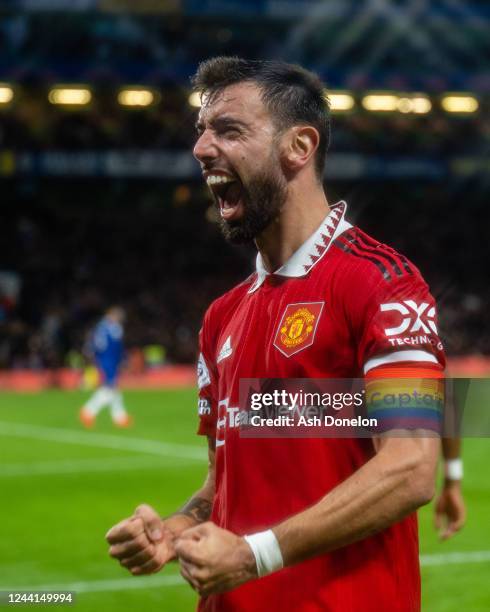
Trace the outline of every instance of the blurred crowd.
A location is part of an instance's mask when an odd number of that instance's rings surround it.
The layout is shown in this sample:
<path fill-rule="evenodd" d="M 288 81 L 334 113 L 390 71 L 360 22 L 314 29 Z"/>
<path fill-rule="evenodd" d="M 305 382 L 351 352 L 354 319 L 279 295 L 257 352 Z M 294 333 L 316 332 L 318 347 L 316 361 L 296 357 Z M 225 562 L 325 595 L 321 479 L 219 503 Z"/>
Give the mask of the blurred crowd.
<path fill-rule="evenodd" d="M 15 107 L 0 113 L 0 148 L 15 151 L 63 150 L 68 151 L 121 150 L 190 150 L 195 138 L 194 126 L 196 110 L 188 105 L 188 89 L 175 88 L 164 91 L 161 103 L 153 107 L 137 111 L 124 109 L 118 105 L 113 92 L 111 98 L 103 98 L 89 109 L 76 111 L 66 111 L 50 106 L 47 101 L 39 96 L 26 97 Z M 397 113 L 382 116 L 365 112 L 357 112 L 347 115 L 336 115 L 332 143 L 336 152 L 364 153 L 382 155 L 417 155 L 425 158 L 458 155 L 478 155 L 490 146 L 490 120 L 487 112 L 458 118 L 435 110 L 429 114 L 416 116 Z"/>
<path fill-rule="evenodd" d="M 194 8 L 145 14 L 127 11 L 102 12 L 75 10 L 71 12 L 35 10 L 37 2 L 29 2 L 31 11 L 8 10 L 8 2 L 0 5 L 0 78 L 27 81 L 43 80 L 157 83 L 169 81 L 186 85 L 199 60 L 214 55 L 239 55 L 250 58 L 280 58 L 300 63 L 316 70 L 333 86 L 351 89 L 380 88 L 417 91 L 472 90 L 490 89 L 487 65 L 490 46 L 488 35 L 488 2 L 471 0 L 462 6 L 454 2 L 418 3 L 406 7 L 404 2 L 360 2 L 356 0 L 340 0 L 269 3 L 276 6 L 268 15 L 258 14 L 253 2 L 231 3 L 207 3 L 192 2 Z"/>
<path fill-rule="evenodd" d="M 490 295 L 486 274 L 489 215 L 485 171 L 490 139 L 486 94 L 490 91 L 488 19 L 488 3 L 416 3 L 407 10 L 404 3 L 311 2 L 324 12 L 305 11 L 304 18 L 297 18 L 298 3 L 277 3 L 276 14 L 257 18 L 251 7 L 262 3 L 232 3 L 236 9 L 204 15 L 208 3 L 186 3 L 193 11 L 150 15 L 82 11 L 54 12 L 14 10 L 15 1 L 0 6 L 0 81 L 14 86 L 15 98 L 0 109 L 0 174 L 2 178 L 2 213 L 0 249 L 0 368 L 53 368 L 85 362 L 88 332 L 109 304 L 119 303 L 127 312 L 126 341 L 129 352 L 160 347 L 153 354 L 175 363 L 193 362 L 202 315 L 210 301 L 253 271 L 254 248 L 231 248 L 221 239 L 206 190 L 199 183 L 119 179 L 39 178 L 37 156 L 14 155 L 18 152 L 159 150 L 189 151 L 194 140 L 195 109 L 189 105 L 189 77 L 203 58 L 231 53 L 249 58 L 279 58 L 300 63 L 319 72 L 330 89 L 347 89 L 358 97 L 369 89 L 427 92 L 435 102 L 446 91 L 475 91 L 481 102 L 479 112 L 463 116 L 444 113 L 437 102 L 428 115 L 376 114 L 361 110 L 335 115 L 331 149 L 336 153 L 368 154 L 379 167 L 408 155 L 417 162 L 434 161 L 445 169 L 422 182 L 401 171 L 378 173 L 376 180 L 330 181 L 326 189 L 331 202 L 344 197 L 350 204 L 350 218 L 374 236 L 402 251 L 420 267 L 439 303 L 441 332 L 449 355 L 490 354 L 490 335 L 485 326 Z M 61 83 L 87 83 L 93 90 L 93 101 L 84 109 L 67 110 L 48 103 L 49 87 Z M 120 87 L 132 84 L 148 85 L 162 94 L 157 104 L 138 110 L 122 108 L 115 97 Z M 29 156 L 31 168 L 17 167 Z"/>
<path fill-rule="evenodd" d="M 16 199 L 3 207 L 1 252 L 0 260 L 5 271 L 17 275 L 19 288 L 14 299 L 4 296 L 0 314 L 0 367 L 58 367 L 74 356 L 72 350 L 83 353 L 88 332 L 108 305 L 116 303 L 124 307 L 127 315 L 126 344 L 128 348 L 159 345 L 164 347 L 170 361 L 185 362 L 194 360 L 196 335 L 203 312 L 210 300 L 229 286 L 237 276 L 234 261 L 241 272 L 247 266 L 239 252 L 229 252 L 227 261 L 218 256 L 223 246 L 214 226 L 204 220 L 208 204 L 199 187 L 148 186 L 121 184 L 87 183 L 57 183 L 38 189 L 24 183 L 16 195 Z"/>
<path fill-rule="evenodd" d="M 256 20 L 252 10 L 209 17 L 197 14 L 136 15 L 127 13 L 5 12 L 0 20 L 0 81 L 11 82 L 15 88 L 15 102 L 0 112 L 0 148 L 17 150 L 60 149 L 92 150 L 114 148 L 187 149 L 194 138 L 192 114 L 196 112 L 188 103 L 190 79 L 200 61 L 214 55 L 232 54 L 250 58 L 278 58 L 297 62 L 318 72 L 329 88 L 353 91 L 357 96 L 371 89 L 428 92 L 436 103 L 429 115 L 393 114 L 384 117 L 363 111 L 338 117 L 334 137 L 336 151 L 417 154 L 428 156 L 475 152 L 488 148 L 490 128 L 485 97 L 490 90 L 490 79 L 487 68 L 490 55 L 490 40 L 484 15 L 472 3 L 462 17 L 448 6 L 442 19 L 440 9 L 423 2 L 411 19 L 419 19 L 420 27 L 404 27 L 399 38 L 385 38 L 390 24 L 397 30 L 408 16 L 389 7 L 390 3 L 377 3 L 361 19 L 357 2 L 331 2 L 331 11 L 303 21 L 286 14 Z M 93 100 L 86 109 L 68 112 L 48 104 L 48 88 L 57 83 L 87 83 L 93 90 Z M 442 92 L 451 91 L 475 91 L 482 101 L 480 113 L 462 118 L 442 113 L 436 101 Z M 119 88 L 131 84 L 148 85 L 162 93 L 157 105 L 138 111 L 122 108 L 116 100 Z M 345 28 L 347 22 L 355 29 L 357 17 L 361 20 L 354 35 Z"/>
<path fill-rule="evenodd" d="M 2 205 L 2 237 L 0 251 L 0 368 L 55 368 L 66 365 L 79 366 L 86 358 L 87 334 L 107 306 L 116 303 L 126 308 L 126 344 L 129 350 L 155 346 L 162 347 L 168 363 L 194 362 L 198 332 L 204 311 L 211 301 L 253 271 L 254 249 L 230 247 L 223 240 L 215 223 L 206 191 L 198 184 L 175 185 L 164 183 L 43 181 L 39 183 L 8 183 Z M 399 182 L 327 185 L 328 199 L 346 198 L 350 206 L 349 218 L 374 236 L 394 246 L 414 261 L 427 279 L 439 304 L 441 332 L 449 355 L 490 354 L 490 332 L 485 327 L 490 296 L 485 270 L 488 248 L 487 229 L 490 215 L 482 194 L 475 185 L 406 184 Z"/>

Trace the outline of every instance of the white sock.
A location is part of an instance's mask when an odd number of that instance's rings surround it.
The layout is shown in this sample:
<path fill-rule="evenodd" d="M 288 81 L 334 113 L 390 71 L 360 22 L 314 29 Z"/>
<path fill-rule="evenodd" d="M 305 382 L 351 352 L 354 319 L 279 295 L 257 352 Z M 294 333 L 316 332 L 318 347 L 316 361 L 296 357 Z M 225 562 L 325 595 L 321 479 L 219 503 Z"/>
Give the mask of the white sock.
<path fill-rule="evenodd" d="M 95 392 L 91 397 L 86 403 L 83 410 L 95 417 L 102 409 L 105 405 L 109 403 L 112 399 L 113 390 L 107 387 L 103 386 L 98 389 Z"/>
<path fill-rule="evenodd" d="M 113 394 L 110 403 L 111 416 L 113 421 L 117 421 L 126 416 L 127 414 L 125 409 L 121 392 L 118 390 L 113 390 Z"/>

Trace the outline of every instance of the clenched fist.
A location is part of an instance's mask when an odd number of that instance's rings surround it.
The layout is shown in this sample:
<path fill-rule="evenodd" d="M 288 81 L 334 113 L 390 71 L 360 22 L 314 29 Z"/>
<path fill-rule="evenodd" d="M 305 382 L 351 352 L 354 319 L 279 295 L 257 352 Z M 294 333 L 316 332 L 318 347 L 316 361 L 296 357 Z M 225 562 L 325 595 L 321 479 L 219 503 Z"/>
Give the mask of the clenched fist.
<path fill-rule="evenodd" d="M 182 515 L 178 515 L 162 520 L 156 511 L 148 505 L 141 505 L 136 508 L 134 515 L 113 526 L 106 535 L 106 540 L 110 545 L 109 554 L 134 575 L 152 574 L 158 571 L 169 561 L 175 558 L 174 541 L 182 531 L 194 524 L 191 518 Z"/>
<path fill-rule="evenodd" d="M 181 574 L 200 595 L 204 596 L 229 590 L 257 577 L 257 570 L 255 558 L 251 548 L 244 538 L 236 535 L 229 531 L 218 527 L 210 521 L 183 532 L 176 542 L 175 550 L 180 562 Z"/>

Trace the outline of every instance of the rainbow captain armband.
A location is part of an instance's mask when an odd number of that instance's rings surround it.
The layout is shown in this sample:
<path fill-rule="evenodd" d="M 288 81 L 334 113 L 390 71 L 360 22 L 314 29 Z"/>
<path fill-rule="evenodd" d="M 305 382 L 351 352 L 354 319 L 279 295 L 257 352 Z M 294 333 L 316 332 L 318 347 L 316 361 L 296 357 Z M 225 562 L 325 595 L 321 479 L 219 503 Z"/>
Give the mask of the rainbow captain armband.
<path fill-rule="evenodd" d="M 283 568 L 283 557 L 276 537 L 273 531 L 271 529 L 264 531 L 249 535 L 245 535 L 244 538 L 252 549 L 256 562 L 258 577 L 262 577 Z"/>
<path fill-rule="evenodd" d="M 395 429 L 412 430 L 416 429 L 433 431 L 438 434 L 442 433 L 445 392 L 443 370 L 419 367 L 392 366 L 377 368 L 369 372 L 366 378 L 366 404 L 367 416 L 376 420 L 378 424 L 376 430 L 380 433 Z"/>

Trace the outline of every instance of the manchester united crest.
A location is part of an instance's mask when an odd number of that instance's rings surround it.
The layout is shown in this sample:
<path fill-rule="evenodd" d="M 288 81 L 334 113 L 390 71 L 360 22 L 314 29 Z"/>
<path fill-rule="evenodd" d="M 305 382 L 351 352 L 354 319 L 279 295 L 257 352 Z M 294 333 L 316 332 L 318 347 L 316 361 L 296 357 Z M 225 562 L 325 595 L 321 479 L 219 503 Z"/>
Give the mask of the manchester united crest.
<path fill-rule="evenodd" d="M 282 353 L 288 357 L 312 345 L 313 344 L 316 330 L 323 308 L 325 302 L 312 302 L 308 303 L 288 304 L 282 318 L 274 340 L 274 346 Z"/>

